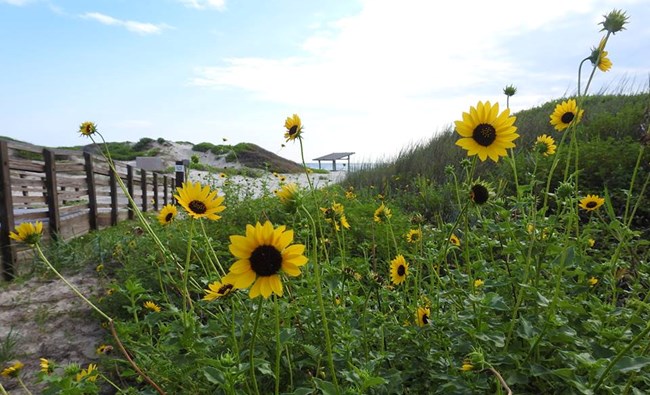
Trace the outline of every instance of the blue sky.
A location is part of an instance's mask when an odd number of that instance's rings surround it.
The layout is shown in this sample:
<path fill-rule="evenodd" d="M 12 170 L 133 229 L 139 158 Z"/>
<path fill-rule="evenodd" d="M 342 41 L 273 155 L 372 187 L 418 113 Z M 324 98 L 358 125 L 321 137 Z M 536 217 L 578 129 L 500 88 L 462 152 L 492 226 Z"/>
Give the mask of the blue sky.
<path fill-rule="evenodd" d="M 299 144 L 283 144 L 284 118 L 296 112 L 304 120 L 305 160 L 333 152 L 354 151 L 353 162 L 390 158 L 406 147 L 427 140 L 450 125 L 479 100 L 505 103 L 502 88 L 512 83 L 519 90 L 510 103 L 514 112 L 575 92 L 578 65 L 600 41 L 602 16 L 615 8 L 625 10 L 630 18 L 627 29 L 610 38 L 607 48 L 614 67 L 608 73 L 596 72 L 592 93 L 605 86 L 615 90 L 624 85 L 633 90 L 647 89 L 650 70 L 650 12 L 647 0 L 552 0 L 531 2 L 518 0 L 480 2 L 465 0 L 442 2 L 423 0 L 23 0 L 0 0 L 0 134 L 45 146 L 68 146 L 88 143 L 77 133 L 80 122 L 93 120 L 108 141 L 137 141 L 144 136 L 178 141 L 227 143 L 251 142 L 287 158 L 300 161 Z"/>

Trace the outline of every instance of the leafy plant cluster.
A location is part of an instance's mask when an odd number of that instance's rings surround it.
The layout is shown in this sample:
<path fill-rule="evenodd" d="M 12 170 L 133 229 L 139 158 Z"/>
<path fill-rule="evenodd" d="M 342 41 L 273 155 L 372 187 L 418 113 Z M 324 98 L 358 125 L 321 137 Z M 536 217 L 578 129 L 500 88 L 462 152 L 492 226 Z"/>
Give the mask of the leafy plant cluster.
<path fill-rule="evenodd" d="M 592 112 L 585 92 L 578 91 L 578 97 L 547 106 L 555 127 L 545 139 L 517 140 L 508 109 L 501 114 L 489 103 L 480 103 L 455 124 L 460 139 L 449 131 L 438 138 L 461 144 L 462 148 L 432 144 L 412 147 L 395 161 L 361 172 L 368 181 L 361 182 L 353 172 L 347 184 L 319 190 L 287 184 L 280 191 L 252 199 L 229 183 L 219 192 L 207 178 L 203 184 L 185 184 L 176 197 L 182 208 L 165 207 L 157 217 L 136 213 L 139 220 L 129 231 L 114 234 L 99 250 L 105 295 L 90 303 L 107 329 L 106 344 L 99 345 L 98 378 L 121 393 L 254 394 L 268 393 L 303 394 L 485 393 L 640 394 L 650 391 L 650 291 L 650 251 L 643 214 L 648 202 L 647 146 L 637 140 L 616 138 L 610 117 Z M 615 9 L 603 21 L 606 36 L 590 57 L 594 68 L 606 68 L 604 46 L 611 33 L 621 31 L 628 17 Z M 48 268 L 57 254 L 42 252 L 35 225 L 18 228 L 12 237 L 30 243 Z M 301 119 L 296 114 L 286 119 L 286 142 L 303 144 Z M 77 390 L 89 381 L 90 366 L 83 377 L 71 377 L 67 385 Z M 56 384 L 66 378 L 66 369 L 42 373 Z M 445 158 L 432 169 L 421 160 L 435 158 L 429 148 Z M 520 135 L 537 133 L 523 124 L 516 126 Z M 587 132 L 589 116 L 598 126 L 595 131 Z M 510 85 L 507 89 L 508 102 L 517 90 Z"/>

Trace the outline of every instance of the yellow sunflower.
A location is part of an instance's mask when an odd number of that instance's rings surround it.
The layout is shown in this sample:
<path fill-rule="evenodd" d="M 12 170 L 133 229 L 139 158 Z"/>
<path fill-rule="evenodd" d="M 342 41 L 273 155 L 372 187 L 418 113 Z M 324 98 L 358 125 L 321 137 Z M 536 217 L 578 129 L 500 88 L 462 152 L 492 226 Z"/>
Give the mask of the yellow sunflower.
<path fill-rule="evenodd" d="M 16 227 L 15 232 L 10 232 L 9 237 L 17 241 L 25 242 L 26 244 L 33 245 L 38 243 L 42 235 L 43 224 L 39 221 L 34 222 L 36 223 L 32 223 L 26 222 L 22 223 Z"/>
<path fill-rule="evenodd" d="M 601 71 L 605 72 L 609 71 L 612 67 L 613 63 L 612 62 L 608 57 L 608 51 L 602 51 L 599 58 L 597 66 Z"/>
<path fill-rule="evenodd" d="M 81 381 L 85 379 L 88 381 L 93 382 L 97 379 L 98 375 L 97 369 L 97 365 L 95 364 L 89 364 L 87 369 L 83 369 L 76 375 L 75 379 L 77 382 Z"/>
<path fill-rule="evenodd" d="M 294 234 L 292 230 L 286 230 L 285 226 L 274 227 L 270 221 L 266 221 L 263 225 L 258 222 L 255 226 L 247 225 L 245 236 L 239 235 L 230 236 L 230 250 L 237 260 L 230 268 L 229 272 L 221 281 L 233 284 L 235 289 L 241 289 L 251 287 L 249 294 L 251 299 L 261 295 L 266 299 L 273 293 L 279 296 L 283 294 L 282 282 L 280 276 L 280 271 L 289 276 L 295 277 L 301 274 L 300 267 L 306 264 L 308 260 L 304 255 L 305 246 L 301 244 L 292 244 Z"/>
<path fill-rule="evenodd" d="M 416 312 L 417 318 L 416 322 L 418 326 L 422 327 L 430 324 L 430 308 L 428 307 L 418 307 Z"/>
<path fill-rule="evenodd" d="M 398 255 L 395 259 L 391 261 L 391 280 L 394 285 L 398 285 L 405 281 L 406 277 L 408 273 L 408 268 L 409 266 L 405 259 L 402 255 Z"/>
<path fill-rule="evenodd" d="M 196 219 L 205 218 L 212 220 L 217 220 L 222 217 L 216 214 L 221 212 L 226 208 L 222 204 L 225 198 L 222 196 L 218 196 L 218 190 L 211 191 L 209 186 L 202 187 L 199 182 L 193 183 L 184 182 L 182 188 L 177 188 L 178 195 L 173 195 L 178 202 L 188 213 L 192 217 Z"/>
<path fill-rule="evenodd" d="M 143 306 L 147 309 L 153 312 L 159 312 L 161 311 L 161 307 L 154 302 L 152 301 L 147 301 L 143 303 Z"/>
<path fill-rule="evenodd" d="M 551 137 L 545 134 L 544 134 L 536 138 L 536 144 L 535 146 L 538 151 L 545 156 L 553 155 L 556 151 L 557 147 L 555 144 L 555 140 Z"/>
<path fill-rule="evenodd" d="M 175 205 L 171 204 L 168 204 L 163 207 L 158 215 L 159 224 L 166 225 L 170 223 L 174 220 L 177 215 L 177 209 Z"/>
<path fill-rule="evenodd" d="M 473 366 L 471 362 L 466 360 L 467 361 L 464 361 L 460 369 L 461 371 L 466 372 L 473 370 L 474 367 Z"/>
<path fill-rule="evenodd" d="M 97 131 L 96 126 L 94 123 L 86 121 L 81 124 L 79 129 L 79 133 L 84 136 L 90 136 L 96 133 Z"/>
<path fill-rule="evenodd" d="M 320 209 L 324 216 L 326 221 L 334 226 L 335 231 L 340 231 L 340 228 L 350 229 L 350 226 L 345 215 L 343 205 L 335 202 L 330 208 L 320 208 Z"/>
<path fill-rule="evenodd" d="M 455 246 L 460 246 L 461 243 L 459 238 L 454 234 L 452 234 L 449 239 L 450 243 Z"/>
<path fill-rule="evenodd" d="M 550 116 L 550 123 L 556 130 L 561 131 L 567 129 L 570 125 L 579 123 L 585 110 L 578 109 L 575 99 L 570 99 L 556 105 L 554 112 Z"/>
<path fill-rule="evenodd" d="M 3 370 L 0 373 L 1 376 L 8 377 L 17 377 L 24 366 L 24 364 L 19 361 L 16 361 L 11 365 L 7 367 Z"/>
<path fill-rule="evenodd" d="M 579 207 L 587 211 L 593 211 L 597 209 L 604 204 L 605 200 L 597 195 L 588 195 L 579 201 Z"/>
<path fill-rule="evenodd" d="M 294 115 L 290 117 L 287 117 L 285 121 L 285 127 L 287 130 L 284 135 L 287 141 L 294 140 L 301 137 L 302 133 L 302 126 L 300 117 L 296 114 L 292 114 Z"/>
<path fill-rule="evenodd" d="M 223 297 L 229 294 L 233 291 L 233 284 L 224 281 L 224 282 L 215 281 L 215 282 L 208 284 L 208 289 L 205 290 L 206 294 L 202 300 L 210 301 L 214 300 L 218 298 Z"/>
<path fill-rule="evenodd" d="M 96 354 L 101 355 L 106 355 L 110 353 L 113 349 L 114 348 L 110 345 L 102 344 L 96 350 Z"/>
<path fill-rule="evenodd" d="M 374 221 L 376 222 L 381 223 L 388 220 L 392 215 L 391 210 L 382 203 L 375 211 L 374 214 Z"/>
<path fill-rule="evenodd" d="M 40 371 L 46 374 L 49 374 L 53 371 L 53 367 L 50 363 L 48 359 L 44 358 L 41 358 L 39 359 L 40 363 Z"/>
<path fill-rule="evenodd" d="M 484 280 L 480 279 L 476 279 L 475 281 L 474 279 L 474 288 L 479 288 L 483 286 L 484 284 Z"/>
<path fill-rule="evenodd" d="M 295 183 L 284 184 L 280 189 L 275 192 L 279 199 L 282 204 L 287 207 L 292 207 L 296 203 L 296 199 L 298 191 L 298 185 Z"/>
<path fill-rule="evenodd" d="M 515 148 L 513 141 L 520 136 L 516 132 L 517 128 L 514 124 L 516 117 L 510 115 L 509 108 L 499 114 L 499 106 L 497 102 L 494 106 L 488 100 L 485 104 L 479 101 L 477 107 L 471 107 L 469 113 L 463 113 L 462 118 L 464 119 L 455 122 L 457 132 L 462 137 L 455 144 L 468 151 L 468 156 L 478 155 L 481 161 L 485 161 L 489 156 L 493 161 L 497 162 L 499 157 L 507 155 L 506 148 Z"/>
<path fill-rule="evenodd" d="M 587 281 L 590 286 L 593 287 L 597 285 L 599 281 L 597 278 L 592 276 L 592 277 L 589 278 L 588 281 Z"/>
<path fill-rule="evenodd" d="M 409 243 L 415 243 L 419 242 L 422 238 L 422 231 L 419 229 L 411 229 L 406 235 L 406 241 Z"/>

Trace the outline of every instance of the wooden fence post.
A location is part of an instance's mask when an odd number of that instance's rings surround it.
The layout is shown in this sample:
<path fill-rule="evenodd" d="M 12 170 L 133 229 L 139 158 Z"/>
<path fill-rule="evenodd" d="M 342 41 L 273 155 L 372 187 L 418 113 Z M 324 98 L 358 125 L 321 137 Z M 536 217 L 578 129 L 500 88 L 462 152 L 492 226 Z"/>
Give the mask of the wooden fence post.
<path fill-rule="evenodd" d="M 110 220 L 111 226 L 117 225 L 118 221 L 119 209 L 118 204 L 119 202 L 117 194 L 117 177 L 119 176 L 117 173 L 117 169 L 114 171 L 109 168 L 109 179 L 110 189 L 111 209 L 111 213 Z"/>
<path fill-rule="evenodd" d="M 141 182 L 142 200 L 142 204 L 141 204 L 143 212 L 147 212 L 148 205 L 147 198 L 147 182 L 146 171 L 143 169 L 140 170 L 141 178 Z"/>
<path fill-rule="evenodd" d="M 159 197 L 158 188 L 158 173 L 154 172 L 153 173 L 153 181 L 152 179 L 153 187 L 153 210 L 157 212 L 159 209 L 158 201 Z"/>
<path fill-rule="evenodd" d="M 84 152 L 83 155 L 84 155 L 86 178 L 87 187 L 89 203 L 88 205 L 89 211 L 89 226 L 91 230 L 98 230 L 97 221 L 98 212 L 97 205 L 97 200 L 95 180 L 94 173 L 94 166 L 92 156 L 89 152 Z"/>
<path fill-rule="evenodd" d="M 59 239 L 60 227 L 61 228 L 57 185 L 55 155 L 53 151 L 47 149 L 43 149 L 43 154 L 45 165 L 46 184 L 49 221 L 49 231 L 52 239 L 55 240 Z"/>
<path fill-rule="evenodd" d="M 168 198 L 167 186 L 168 184 L 168 177 L 169 176 L 165 175 L 163 177 L 163 204 L 166 205 L 169 203 Z"/>
<path fill-rule="evenodd" d="M 13 204 L 9 163 L 8 147 L 6 141 L 0 141 L 0 246 L 2 258 L 0 266 L 2 278 L 8 281 L 14 278 L 15 274 L 16 254 L 15 246 L 11 242 L 9 235 L 15 226 L 13 211 Z"/>
<path fill-rule="evenodd" d="M 135 204 L 135 198 L 133 193 L 134 191 L 134 181 L 133 166 L 131 165 L 127 165 L 127 190 L 133 201 Z M 134 219 L 134 212 L 135 208 L 134 206 L 133 208 L 131 204 L 129 204 L 128 217 L 130 220 Z"/>

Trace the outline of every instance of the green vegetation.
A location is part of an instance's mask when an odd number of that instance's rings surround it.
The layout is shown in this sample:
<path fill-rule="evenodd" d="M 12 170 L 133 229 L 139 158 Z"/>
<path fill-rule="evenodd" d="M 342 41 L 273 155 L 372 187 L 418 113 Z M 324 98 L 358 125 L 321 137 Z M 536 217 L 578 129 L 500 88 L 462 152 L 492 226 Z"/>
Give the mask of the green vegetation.
<path fill-rule="evenodd" d="M 350 174 L 345 184 L 317 190 L 286 186 L 276 194 L 267 191 L 259 198 L 242 197 L 237 185 L 226 184 L 219 194 L 208 181 L 197 189 L 186 186 L 178 209 L 157 217 L 136 212 L 140 221 L 90 235 L 78 250 L 96 259 L 106 292 L 95 304 L 96 317 L 116 330 L 105 338 L 115 351 L 123 343 L 128 352 L 101 355 L 99 370 L 121 393 L 256 394 L 272 392 L 291 394 L 387 394 L 404 393 L 477 394 L 642 394 L 650 390 L 650 248 L 648 218 L 650 93 L 587 96 L 581 91 L 575 102 L 563 99 L 517 114 L 515 137 L 508 112 L 493 111 L 483 102 L 469 108 L 474 117 L 457 116 L 456 131 L 447 130 L 427 143 L 406 148 L 395 159 Z M 71 259 L 63 242 L 48 249 L 42 259 L 45 265 Z M 614 10 L 603 23 L 607 29 L 625 24 L 624 14 Z M 43 378 L 53 388 L 64 382 L 65 370 Z M 252 143 L 236 152 L 239 162 L 251 152 Z M 508 101 L 516 100 L 516 87 L 507 86 Z M 548 126 L 551 113 L 557 122 L 555 129 Z M 503 149 L 512 140 L 514 150 Z"/>

